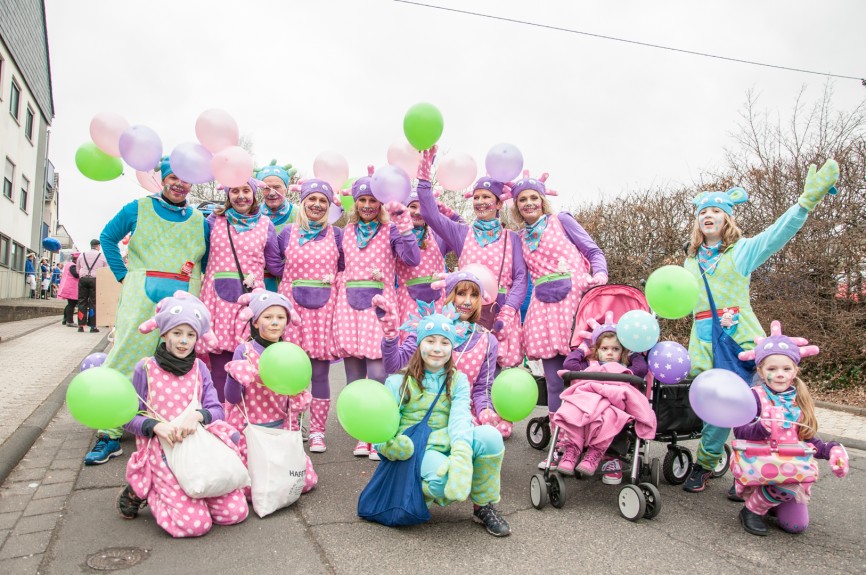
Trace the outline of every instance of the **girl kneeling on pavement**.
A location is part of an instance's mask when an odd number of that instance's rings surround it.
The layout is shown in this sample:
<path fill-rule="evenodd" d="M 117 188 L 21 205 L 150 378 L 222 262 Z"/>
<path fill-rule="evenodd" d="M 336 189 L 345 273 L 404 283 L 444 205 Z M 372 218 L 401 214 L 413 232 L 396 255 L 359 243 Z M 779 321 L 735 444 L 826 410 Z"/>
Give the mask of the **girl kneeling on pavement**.
<path fill-rule="evenodd" d="M 500 474 L 504 451 L 502 436 L 494 427 L 487 425 L 473 427 L 470 406 L 470 387 L 466 376 L 453 367 L 452 350 L 466 334 L 454 306 L 449 303 L 441 313 L 413 316 L 400 328 L 417 336 L 418 346 L 408 363 L 405 374 L 390 375 L 384 383 L 399 405 L 400 421 L 397 435 L 386 443 L 375 445 L 380 455 L 390 461 L 406 461 L 413 457 L 416 449 L 423 450 L 420 466 L 420 489 L 428 506 L 435 503 L 442 506 L 470 498 L 474 505 L 473 521 L 484 524 L 490 534 L 500 537 L 510 535 L 510 527 L 493 505 L 500 500 Z M 416 445 L 406 433 L 415 434 L 411 428 L 420 423 L 430 427 L 425 445 Z M 404 485 L 380 485 L 377 494 L 385 498 L 402 489 Z M 375 508 L 377 501 L 365 501 L 362 493 L 358 511 L 368 503 Z M 388 462 L 382 461 L 380 469 L 387 469 Z M 371 484 L 376 482 L 375 474 Z"/>
<path fill-rule="evenodd" d="M 202 361 L 197 359 L 195 353 L 197 343 L 215 344 L 216 338 L 210 327 L 210 313 L 201 301 L 187 292 L 179 291 L 157 303 L 155 315 L 138 328 L 143 334 L 158 329 L 162 340 L 154 356 L 142 359 L 135 367 L 133 383 L 140 399 L 140 412 L 124 428 L 136 436 L 136 450 L 128 462 L 126 476 L 128 483 L 117 499 L 118 512 L 126 519 L 134 519 L 143 505 L 149 505 L 158 525 L 174 537 L 191 537 L 205 535 L 214 524 L 231 525 L 244 521 L 250 512 L 241 488 L 218 497 L 195 499 L 186 495 L 166 462 L 160 440 L 172 445 L 195 433 L 201 425 L 239 454 L 235 440 L 239 433 L 224 421 L 224 411 L 218 400 L 209 372 Z M 174 421 L 188 406 L 190 397 L 201 402 L 202 409 L 193 412 L 182 421 Z"/>

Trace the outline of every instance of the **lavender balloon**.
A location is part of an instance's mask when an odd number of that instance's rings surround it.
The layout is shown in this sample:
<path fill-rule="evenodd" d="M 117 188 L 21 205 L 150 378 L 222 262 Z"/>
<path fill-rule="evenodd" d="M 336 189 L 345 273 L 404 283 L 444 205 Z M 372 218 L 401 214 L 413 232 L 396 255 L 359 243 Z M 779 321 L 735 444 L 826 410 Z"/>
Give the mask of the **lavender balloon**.
<path fill-rule="evenodd" d="M 657 380 L 664 384 L 676 384 L 685 379 L 690 371 L 691 365 L 689 354 L 685 347 L 673 341 L 664 341 L 658 343 L 649 351 L 647 360 L 649 369 Z"/>
<path fill-rule="evenodd" d="M 757 410 L 755 398 L 747 383 L 735 373 L 722 369 L 711 369 L 702 373 L 695 378 L 690 387 L 689 398 L 692 409 L 703 421 L 721 428 L 731 428 L 746 424 L 754 420 Z"/>
<path fill-rule="evenodd" d="M 176 176 L 185 181 L 194 184 L 200 184 L 208 182 L 214 179 L 211 164 L 213 156 L 205 147 L 199 144 L 189 142 L 178 145 L 171 153 L 170 162 L 171 167 Z"/>
<path fill-rule="evenodd" d="M 408 176 L 404 170 L 396 166 L 388 165 L 377 169 L 372 176 L 370 185 L 373 196 L 384 204 L 392 201 L 396 201 L 405 204 L 411 192 L 411 184 Z"/>
<path fill-rule="evenodd" d="M 100 352 L 89 354 L 81 363 L 80 366 L 80 372 L 86 371 L 88 369 L 102 366 L 105 361 L 107 357 L 107 354 Z"/>
<path fill-rule="evenodd" d="M 342 217 L 343 213 L 343 208 L 339 205 L 335 204 L 331 204 L 329 208 L 328 219 L 328 223 L 333 225 Z"/>
<path fill-rule="evenodd" d="M 494 146 L 489 150 L 485 161 L 485 165 L 487 172 L 492 178 L 501 182 L 509 182 L 518 176 L 523 168 L 524 160 L 521 151 L 515 146 L 508 143 L 501 143 Z"/>
<path fill-rule="evenodd" d="M 162 143 L 157 133 L 148 127 L 141 125 L 127 127 L 121 135 L 118 146 L 121 156 L 127 164 L 139 171 L 151 171 L 158 165 L 162 156 Z"/>

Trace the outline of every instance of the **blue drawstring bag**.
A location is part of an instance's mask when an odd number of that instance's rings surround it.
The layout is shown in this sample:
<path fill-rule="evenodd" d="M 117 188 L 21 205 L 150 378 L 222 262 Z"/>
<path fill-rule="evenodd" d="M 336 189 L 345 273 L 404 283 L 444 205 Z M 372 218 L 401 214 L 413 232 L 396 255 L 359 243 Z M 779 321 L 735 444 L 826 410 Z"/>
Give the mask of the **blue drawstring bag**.
<path fill-rule="evenodd" d="M 712 335 L 713 367 L 729 370 L 737 374 L 750 386 L 757 366 L 754 361 L 743 361 L 738 358 L 738 354 L 744 350 L 734 339 L 727 334 L 721 325 L 712 293 L 705 275 L 705 271 L 701 266 L 702 278 L 705 284 L 712 316 Z"/>
<path fill-rule="evenodd" d="M 413 455 L 406 461 L 391 461 L 383 457 L 368 484 L 359 496 L 358 505 L 358 516 L 366 520 L 388 526 L 406 526 L 420 524 L 430 520 L 430 515 L 422 489 L 421 466 L 428 438 L 431 432 L 428 422 L 431 414 L 445 386 L 443 385 L 424 417 L 421 421 L 407 429 L 403 434 L 410 438 L 414 446 Z"/>

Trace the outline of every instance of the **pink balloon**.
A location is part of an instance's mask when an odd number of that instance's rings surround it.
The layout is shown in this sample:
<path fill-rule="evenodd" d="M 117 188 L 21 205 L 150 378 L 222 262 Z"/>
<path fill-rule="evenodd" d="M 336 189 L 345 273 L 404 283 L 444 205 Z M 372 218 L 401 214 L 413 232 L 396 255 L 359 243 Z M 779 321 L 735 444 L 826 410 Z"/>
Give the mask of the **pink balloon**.
<path fill-rule="evenodd" d="M 196 135 L 200 143 L 212 153 L 217 153 L 229 147 L 239 145 L 239 129 L 235 120 L 225 111 L 218 109 L 208 109 L 200 114 L 196 121 L 195 128 Z"/>
<path fill-rule="evenodd" d="M 328 223 L 330 224 L 334 224 L 341 218 L 343 214 L 343 210 L 341 206 L 336 204 L 331 204 L 329 208 Z"/>
<path fill-rule="evenodd" d="M 405 140 L 400 140 L 393 143 L 389 148 L 387 154 L 387 160 L 389 165 L 400 167 L 411 179 L 415 177 L 421 160 L 421 156 L 419 152 L 413 148 L 411 144 Z"/>
<path fill-rule="evenodd" d="M 339 190 L 342 186 L 349 176 L 349 166 L 345 157 L 340 153 L 333 151 L 323 151 L 314 159 L 313 170 L 314 176 L 329 183 L 333 189 Z"/>
<path fill-rule="evenodd" d="M 370 185 L 373 196 L 384 204 L 392 201 L 396 201 L 405 204 L 407 201 L 411 191 L 411 183 L 406 173 L 400 168 L 396 166 L 388 165 L 381 168 L 376 169 L 371 179 Z"/>
<path fill-rule="evenodd" d="M 445 189 L 452 190 L 461 190 L 466 188 L 474 182 L 477 174 L 477 165 L 474 159 L 468 154 L 460 152 L 454 152 L 443 157 L 439 164 L 436 174 L 437 181 L 443 185 Z"/>
<path fill-rule="evenodd" d="M 156 193 L 161 191 L 163 187 L 155 171 L 142 171 L 136 170 L 136 177 L 140 185 L 146 190 L 153 193 Z"/>
<path fill-rule="evenodd" d="M 90 134 L 93 141 L 99 149 L 108 154 L 115 157 L 121 157 L 119 143 L 121 134 L 129 127 L 129 123 L 120 115 L 108 112 L 102 112 L 94 116 L 90 124 Z"/>
<path fill-rule="evenodd" d="M 471 263 L 459 269 L 468 272 L 478 277 L 485 292 L 482 297 L 482 301 L 486 305 L 492 304 L 496 299 L 498 295 L 498 283 L 493 273 L 489 268 L 482 264 L 478 263 Z"/>
<path fill-rule="evenodd" d="M 223 185 L 234 187 L 240 186 L 246 183 L 252 177 L 253 165 L 253 161 L 249 154 L 242 148 L 237 145 L 226 148 L 214 155 L 211 164 L 211 169 L 215 178 Z"/>

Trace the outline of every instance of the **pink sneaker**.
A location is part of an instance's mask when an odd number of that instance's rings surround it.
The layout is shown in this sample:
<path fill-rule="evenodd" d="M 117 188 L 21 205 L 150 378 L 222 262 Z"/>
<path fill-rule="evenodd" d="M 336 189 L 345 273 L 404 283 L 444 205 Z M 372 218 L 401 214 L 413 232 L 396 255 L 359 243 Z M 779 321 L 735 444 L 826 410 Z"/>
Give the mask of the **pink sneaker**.
<path fill-rule="evenodd" d="M 561 474 L 573 476 L 575 472 L 575 468 L 580 452 L 576 445 L 569 441 L 564 443 L 563 448 L 563 454 L 558 464 L 557 469 Z"/>
<path fill-rule="evenodd" d="M 596 471 L 604 455 L 604 451 L 594 447 L 590 447 L 586 449 L 583 458 L 576 468 L 579 473 L 584 477 L 591 477 Z"/>
<path fill-rule="evenodd" d="M 601 467 L 603 475 L 602 480 L 604 484 L 613 485 L 619 485 L 622 481 L 622 466 L 621 461 L 617 458 L 605 458 L 605 459 Z"/>
<path fill-rule="evenodd" d="M 370 444 L 363 442 L 359 441 L 356 445 L 353 450 L 353 455 L 360 457 L 366 457 L 370 455 Z"/>
<path fill-rule="evenodd" d="M 556 470 L 561 456 L 558 450 L 555 450 L 553 456 L 550 466 L 550 471 Z M 548 460 L 544 459 L 539 462 L 538 467 L 540 469 L 545 469 L 547 465 L 547 461 Z"/>
<path fill-rule="evenodd" d="M 380 457 L 377 451 L 373 446 L 372 444 L 367 444 L 369 449 L 369 459 L 375 461 L 380 461 Z"/>
<path fill-rule="evenodd" d="M 309 451 L 315 453 L 322 453 L 326 451 L 326 447 L 324 439 L 324 433 L 318 432 L 310 433 L 309 444 Z"/>

